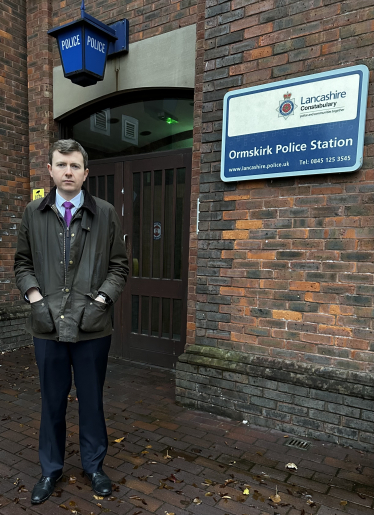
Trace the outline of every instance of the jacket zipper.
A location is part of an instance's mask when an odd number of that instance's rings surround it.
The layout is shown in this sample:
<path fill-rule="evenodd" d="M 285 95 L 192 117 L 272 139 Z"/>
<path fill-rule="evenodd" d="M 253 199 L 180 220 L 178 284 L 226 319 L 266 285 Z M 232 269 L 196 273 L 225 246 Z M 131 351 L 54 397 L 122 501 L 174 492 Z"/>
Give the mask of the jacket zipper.
<path fill-rule="evenodd" d="M 66 289 L 67 279 L 66 258 L 66 237 L 70 237 L 69 231 L 71 227 L 66 227 L 66 236 L 65 233 L 65 226 L 61 220 L 61 218 L 59 215 L 57 208 L 55 206 L 51 206 L 53 210 L 57 216 L 59 223 L 62 225 L 64 238 L 63 239 L 63 253 L 64 273 L 64 284 Z M 76 212 L 72 218 L 70 222 L 71 224 L 74 219 L 76 215 L 80 210 L 80 208 L 78 208 Z"/>
<path fill-rule="evenodd" d="M 52 208 L 55 213 L 57 217 L 59 222 L 61 225 L 63 229 L 63 256 L 64 274 L 64 285 L 66 288 L 67 279 L 66 260 L 66 244 L 65 227 L 59 215 L 55 206 L 52 206 Z M 67 228 L 67 231 L 69 231 L 69 228 Z"/>

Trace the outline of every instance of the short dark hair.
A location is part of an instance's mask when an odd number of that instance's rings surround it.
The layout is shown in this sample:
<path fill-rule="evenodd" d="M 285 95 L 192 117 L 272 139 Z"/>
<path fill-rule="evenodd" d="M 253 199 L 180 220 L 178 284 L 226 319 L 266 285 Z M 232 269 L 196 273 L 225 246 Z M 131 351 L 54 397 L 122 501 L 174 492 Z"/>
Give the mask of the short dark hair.
<path fill-rule="evenodd" d="M 84 165 L 84 169 L 88 169 L 88 155 L 82 145 L 76 141 L 72 139 L 62 139 L 57 141 L 50 147 L 49 154 L 49 164 L 52 165 L 53 155 L 54 151 L 58 151 L 62 154 L 68 154 L 76 151 L 81 153 L 83 157 Z"/>

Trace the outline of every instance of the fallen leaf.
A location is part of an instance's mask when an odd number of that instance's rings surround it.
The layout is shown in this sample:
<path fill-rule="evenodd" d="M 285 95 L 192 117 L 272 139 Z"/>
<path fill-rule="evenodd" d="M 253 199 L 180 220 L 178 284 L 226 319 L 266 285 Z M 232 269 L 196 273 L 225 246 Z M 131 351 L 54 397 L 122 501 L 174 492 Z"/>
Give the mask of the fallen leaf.
<path fill-rule="evenodd" d="M 179 480 L 173 475 L 175 474 L 171 474 L 169 477 L 165 478 L 164 477 L 164 481 L 168 480 L 168 481 L 176 483 L 180 483 L 184 481 L 183 480 Z"/>
<path fill-rule="evenodd" d="M 248 488 L 245 488 L 243 492 L 244 495 L 249 495 L 250 493 L 250 492 Z"/>
<path fill-rule="evenodd" d="M 346 506 L 347 505 L 347 501 L 340 501 L 340 505 L 342 506 Z"/>
<path fill-rule="evenodd" d="M 133 499 L 141 502 L 145 505 L 147 505 L 147 502 L 143 499 L 138 496 L 134 495 L 132 496 L 128 497 L 131 499 Z"/>
<path fill-rule="evenodd" d="M 114 442 L 115 443 L 120 443 L 126 438 L 124 437 L 120 437 L 122 438 L 115 439 Z"/>
<path fill-rule="evenodd" d="M 59 506 L 59 507 L 65 509 L 65 510 L 69 510 L 70 509 L 63 504 L 62 504 L 60 505 Z"/>
<path fill-rule="evenodd" d="M 93 495 L 93 497 L 97 500 L 102 500 L 105 498 L 103 496 Z"/>
<path fill-rule="evenodd" d="M 152 445 L 149 445 L 145 447 L 148 449 L 152 448 Z"/>
<path fill-rule="evenodd" d="M 124 477 L 118 482 L 121 484 L 126 484 L 126 478 Z"/>
<path fill-rule="evenodd" d="M 286 468 L 289 470 L 298 470 L 298 466 L 297 468 L 296 464 L 292 463 L 288 463 L 285 465 L 285 469 Z"/>
<path fill-rule="evenodd" d="M 316 506 L 316 504 L 313 500 L 309 499 L 306 501 L 308 505 L 312 507 Z"/>
<path fill-rule="evenodd" d="M 275 495 L 270 496 L 269 499 L 270 499 L 275 503 L 279 503 L 281 502 L 281 498 L 279 494 L 278 493 L 277 487 L 276 486 L 276 491 Z"/>
<path fill-rule="evenodd" d="M 198 505 L 199 505 L 203 502 L 197 497 L 195 498 L 194 498 L 193 502 Z"/>
<path fill-rule="evenodd" d="M 70 476 L 69 480 L 69 484 L 75 484 L 77 480 L 77 478 L 73 476 Z"/>
<path fill-rule="evenodd" d="M 208 491 L 208 492 L 205 493 L 205 496 L 209 496 L 207 497 L 212 496 L 215 495 L 213 493 Z"/>

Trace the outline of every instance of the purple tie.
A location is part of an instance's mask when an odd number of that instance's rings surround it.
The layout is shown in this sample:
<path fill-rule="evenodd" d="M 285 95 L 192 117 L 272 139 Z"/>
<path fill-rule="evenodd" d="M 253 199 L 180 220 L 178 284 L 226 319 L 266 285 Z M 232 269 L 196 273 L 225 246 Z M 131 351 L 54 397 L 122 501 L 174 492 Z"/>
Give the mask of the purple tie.
<path fill-rule="evenodd" d="M 65 209 L 65 213 L 64 218 L 68 227 L 69 227 L 71 220 L 72 217 L 71 210 L 74 206 L 75 205 L 70 202 L 67 201 L 62 204 L 63 205 Z"/>

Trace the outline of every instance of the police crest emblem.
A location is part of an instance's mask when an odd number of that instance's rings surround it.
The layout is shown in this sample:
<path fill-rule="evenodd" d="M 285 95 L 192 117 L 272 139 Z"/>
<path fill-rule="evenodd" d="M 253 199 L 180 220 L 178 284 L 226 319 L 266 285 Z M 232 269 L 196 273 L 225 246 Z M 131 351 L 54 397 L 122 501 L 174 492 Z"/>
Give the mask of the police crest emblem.
<path fill-rule="evenodd" d="M 279 101 L 279 107 L 277 108 L 278 116 L 283 118 L 286 119 L 291 115 L 293 115 L 295 110 L 297 107 L 295 103 L 295 99 L 291 99 L 291 93 L 288 92 L 283 95 L 283 100 Z"/>

